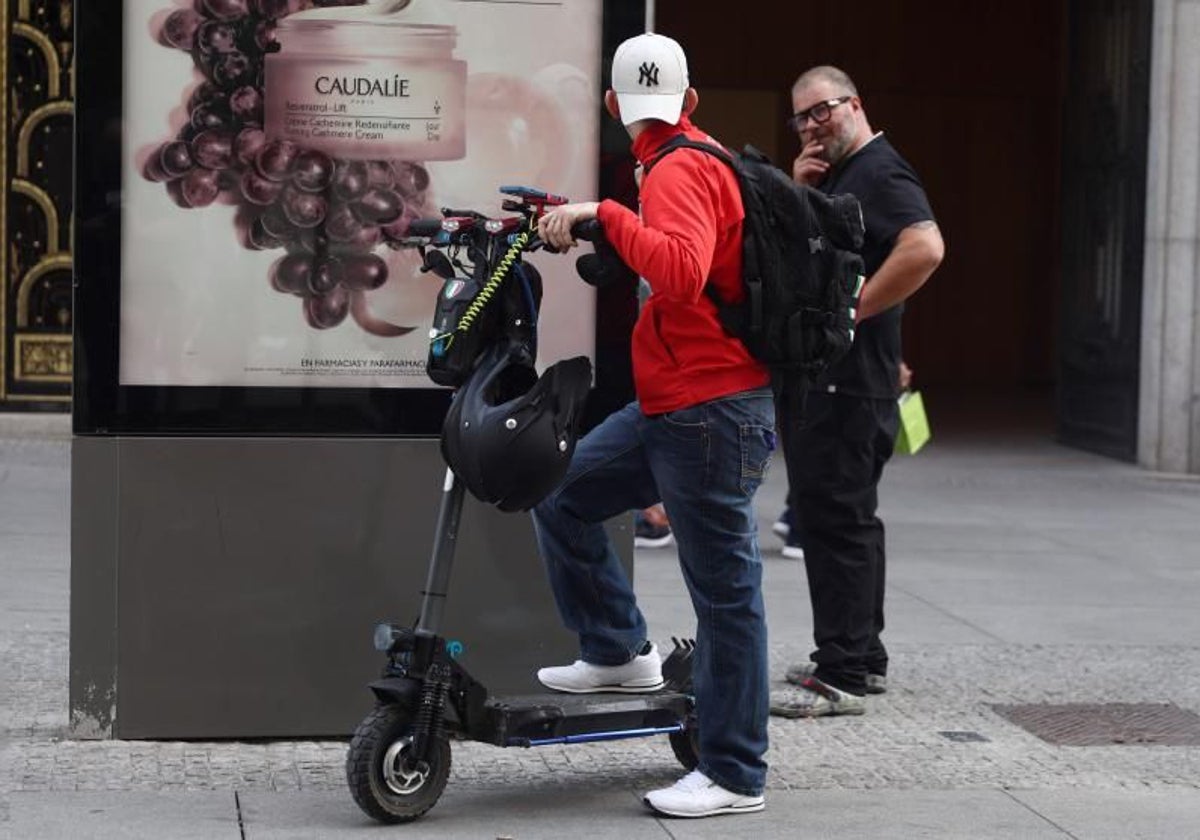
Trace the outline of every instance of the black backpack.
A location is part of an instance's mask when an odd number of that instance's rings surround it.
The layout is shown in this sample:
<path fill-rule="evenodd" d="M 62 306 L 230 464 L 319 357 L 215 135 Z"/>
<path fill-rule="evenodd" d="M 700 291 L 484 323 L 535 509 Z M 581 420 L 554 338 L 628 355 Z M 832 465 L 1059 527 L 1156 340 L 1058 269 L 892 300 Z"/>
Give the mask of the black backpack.
<path fill-rule="evenodd" d="M 751 354 L 778 375 L 798 375 L 810 383 L 849 350 L 855 334 L 855 319 L 864 280 L 864 265 L 859 252 L 863 246 L 864 224 L 860 204 L 852 194 L 828 196 L 817 190 L 797 184 L 759 151 L 748 145 L 740 155 L 680 135 L 667 142 L 646 168 L 646 173 L 667 154 L 679 148 L 691 148 L 710 154 L 731 167 L 736 175 L 744 206 L 743 246 L 745 298 L 736 305 L 720 300 L 710 283 L 706 290 L 718 306 L 719 319 L 726 330 L 743 342 Z"/>

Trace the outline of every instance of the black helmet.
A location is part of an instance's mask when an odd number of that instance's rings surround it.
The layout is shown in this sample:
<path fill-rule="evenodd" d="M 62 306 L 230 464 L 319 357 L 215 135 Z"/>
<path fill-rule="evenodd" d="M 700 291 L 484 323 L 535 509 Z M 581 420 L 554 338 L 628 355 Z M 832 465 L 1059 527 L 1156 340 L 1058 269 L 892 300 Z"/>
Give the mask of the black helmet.
<path fill-rule="evenodd" d="M 591 381 L 591 362 L 583 355 L 558 362 L 538 377 L 526 342 L 504 340 L 488 348 L 464 385 L 456 392 L 442 427 L 442 453 L 448 465 L 474 496 L 505 511 L 529 510 L 554 490 L 564 476 L 575 448 L 579 421 Z"/>

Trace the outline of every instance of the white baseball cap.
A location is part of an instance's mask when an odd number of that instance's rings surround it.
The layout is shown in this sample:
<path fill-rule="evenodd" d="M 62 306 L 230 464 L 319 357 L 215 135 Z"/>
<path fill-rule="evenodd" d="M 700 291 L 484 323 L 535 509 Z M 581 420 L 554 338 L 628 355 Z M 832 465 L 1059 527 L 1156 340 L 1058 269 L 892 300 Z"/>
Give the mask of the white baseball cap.
<path fill-rule="evenodd" d="M 669 37 L 652 33 L 647 33 L 628 39 L 619 45 L 614 56 L 612 68 L 612 88 L 616 94 L 623 124 L 628 125 L 639 120 L 653 118 L 673 125 L 679 122 L 685 92 L 689 86 L 686 56 L 678 43 Z"/>

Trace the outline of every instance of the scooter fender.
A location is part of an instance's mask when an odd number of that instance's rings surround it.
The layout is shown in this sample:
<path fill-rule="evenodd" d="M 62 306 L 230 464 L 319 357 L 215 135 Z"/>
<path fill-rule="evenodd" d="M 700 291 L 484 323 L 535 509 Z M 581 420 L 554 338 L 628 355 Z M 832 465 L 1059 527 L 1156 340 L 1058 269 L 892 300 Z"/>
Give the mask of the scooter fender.
<path fill-rule="evenodd" d="M 386 677 L 367 684 L 368 688 L 372 691 L 379 702 L 383 704 L 396 704 L 413 707 L 419 703 L 422 684 L 420 680 L 407 677 Z"/>

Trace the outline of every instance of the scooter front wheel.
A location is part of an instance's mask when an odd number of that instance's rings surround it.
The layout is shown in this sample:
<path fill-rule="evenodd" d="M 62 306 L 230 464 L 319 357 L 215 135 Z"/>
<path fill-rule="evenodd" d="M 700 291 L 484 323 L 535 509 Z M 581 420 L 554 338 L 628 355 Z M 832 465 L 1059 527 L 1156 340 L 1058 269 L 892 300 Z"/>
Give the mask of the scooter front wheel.
<path fill-rule="evenodd" d="M 431 743 L 426 761 L 414 761 L 412 754 L 413 736 L 411 715 L 408 709 L 395 705 L 384 705 L 376 709 L 359 724 L 350 742 L 346 764 L 347 780 L 355 802 L 370 817 L 384 823 L 400 823 L 415 820 L 433 807 L 444 790 L 448 779 L 451 762 L 450 744 L 443 734 Z"/>

